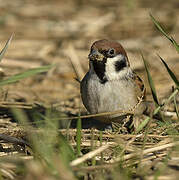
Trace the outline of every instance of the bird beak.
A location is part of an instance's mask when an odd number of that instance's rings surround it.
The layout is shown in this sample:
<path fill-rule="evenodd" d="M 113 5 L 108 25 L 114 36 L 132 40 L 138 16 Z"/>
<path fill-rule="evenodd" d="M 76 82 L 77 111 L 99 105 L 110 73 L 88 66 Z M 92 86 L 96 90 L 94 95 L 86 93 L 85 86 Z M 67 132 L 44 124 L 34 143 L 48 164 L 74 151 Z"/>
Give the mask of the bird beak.
<path fill-rule="evenodd" d="M 96 50 L 93 50 L 88 56 L 89 59 L 93 61 L 101 61 L 99 62 L 103 61 L 104 57 L 103 55 Z"/>

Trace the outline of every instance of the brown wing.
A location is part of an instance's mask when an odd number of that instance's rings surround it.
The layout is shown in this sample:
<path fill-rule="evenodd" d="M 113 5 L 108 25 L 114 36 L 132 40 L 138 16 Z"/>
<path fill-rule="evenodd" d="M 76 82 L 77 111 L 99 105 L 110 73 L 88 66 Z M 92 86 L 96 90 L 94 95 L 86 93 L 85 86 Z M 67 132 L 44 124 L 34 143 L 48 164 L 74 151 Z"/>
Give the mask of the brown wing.
<path fill-rule="evenodd" d="M 139 76 L 136 76 L 138 75 L 134 73 L 133 79 L 136 85 L 135 87 L 136 89 L 136 95 L 138 100 L 138 104 L 136 106 L 135 113 L 138 114 L 142 114 L 146 109 L 146 100 L 145 102 L 146 96 L 145 98 L 146 93 L 146 89 L 145 89 L 143 81 L 141 80 Z"/>
<path fill-rule="evenodd" d="M 134 72 L 134 77 L 133 77 L 135 82 L 137 86 L 136 89 L 137 95 L 140 99 L 142 96 L 142 100 L 145 100 L 146 96 L 146 90 L 143 82 L 141 78 L 135 73 Z"/>

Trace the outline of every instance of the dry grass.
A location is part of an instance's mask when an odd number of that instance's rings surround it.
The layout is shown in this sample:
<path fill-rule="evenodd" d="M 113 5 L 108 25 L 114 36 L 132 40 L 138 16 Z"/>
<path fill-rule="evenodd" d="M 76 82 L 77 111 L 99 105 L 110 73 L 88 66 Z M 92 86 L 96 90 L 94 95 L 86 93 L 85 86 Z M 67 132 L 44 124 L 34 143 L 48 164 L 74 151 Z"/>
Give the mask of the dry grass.
<path fill-rule="evenodd" d="M 179 97 L 178 93 L 168 101 L 169 96 L 173 93 L 174 84 L 164 67 L 160 62 L 155 53 L 160 54 L 178 78 L 179 74 L 179 66 L 178 55 L 170 43 L 161 36 L 154 26 L 149 15 L 150 11 L 164 25 L 168 33 L 178 40 L 179 17 L 178 4 L 177 0 L 171 2 L 155 1 L 135 1 L 125 0 L 121 1 L 111 0 L 96 1 L 92 0 L 86 1 L 82 0 L 40 1 L 35 0 L 29 1 L 15 0 L 11 2 L 1 1 L 0 6 L 1 11 L 0 30 L 2 47 L 11 34 L 15 34 L 4 59 L 1 63 L 0 78 L 3 79 L 31 68 L 36 68 L 43 65 L 56 64 L 48 73 L 43 73 L 34 77 L 30 77 L 17 83 L 2 87 L 0 93 L 0 137 L 1 141 L 0 152 L 0 173 L 2 178 L 11 179 L 112 179 L 178 179 L 178 138 L 179 127 L 178 118 L 175 112 L 179 104 Z M 81 80 L 88 67 L 87 55 L 92 41 L 103 38 L 114 39 L 120 41 L 127 51 L 132 68 L 144 79 L 147 90 L 147 99 L 152 100 L 151 94 L 139 49 L 150 64 L 149 69 L 154 82 L 160 103 L 165 103 L 164 109 L 165 122 L 153 117 L 149 124 L 138 134 L 128 134 L 124 128 L 119 126 L 119 130 L 114 132 L 97 130 L 92 128 L 94 123 L 86 113 L 80 99 L 79 88 L 79 83 L 75 81 L 74 76 Z M 83 116 L 82 120 L 81 139 L 77 142 L 76 120 L 80 111 Z M 69 127 L 71 119 L 73 128 Z M 79 156 L 77 149 L 81 152 Z"/>

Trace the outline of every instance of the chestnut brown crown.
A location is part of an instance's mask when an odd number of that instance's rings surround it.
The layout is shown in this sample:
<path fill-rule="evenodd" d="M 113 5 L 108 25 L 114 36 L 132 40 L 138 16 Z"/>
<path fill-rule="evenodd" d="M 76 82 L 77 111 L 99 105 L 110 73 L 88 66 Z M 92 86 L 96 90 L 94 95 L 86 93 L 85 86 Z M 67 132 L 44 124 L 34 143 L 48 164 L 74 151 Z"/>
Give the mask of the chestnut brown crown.
<path fill-rule="evenodd" d="M 91 48 L 91 52 L 90 53 L 94 52 L 92 51 L 97 51 L 102 54 L 105 55 L 105 52 L 107 52 L 112 49 L 115 51 L 115 55 L 117 55 L 121 54 L 125 56 L 128 62 L 129 65 L 129 63 L 126 51 L 124 49 L 120 43 L 113 41 L 105 39 L 103 39 L 101 40 L 96 41 L 92 44 Z"/>

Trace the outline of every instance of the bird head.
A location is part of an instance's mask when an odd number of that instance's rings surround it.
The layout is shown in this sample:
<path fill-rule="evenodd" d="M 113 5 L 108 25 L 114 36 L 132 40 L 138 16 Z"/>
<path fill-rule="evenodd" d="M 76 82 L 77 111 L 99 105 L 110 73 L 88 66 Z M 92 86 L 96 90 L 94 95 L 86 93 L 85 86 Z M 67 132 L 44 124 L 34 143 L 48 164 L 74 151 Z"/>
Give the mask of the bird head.
<path fill-rule="evenodd" d="M 110 41 L 105 39 L 103 40 L 99 40 L 94 42 L 91 47 L 90 53 L 88 56 L 90 63 L 90 68 L 94 69 L 95 72 L 99 78 L 103 83 L 109 80 L 111 80 L 121 78 L 127 73 L 128 73 L 130 65 L 128 59 L 126 51 L 124 49 L 120 43 L 114 41 Z"/>

